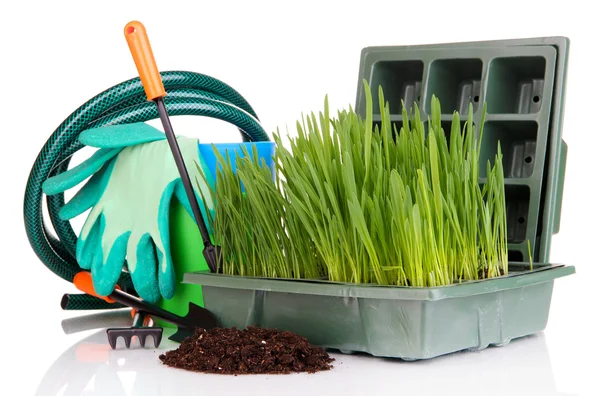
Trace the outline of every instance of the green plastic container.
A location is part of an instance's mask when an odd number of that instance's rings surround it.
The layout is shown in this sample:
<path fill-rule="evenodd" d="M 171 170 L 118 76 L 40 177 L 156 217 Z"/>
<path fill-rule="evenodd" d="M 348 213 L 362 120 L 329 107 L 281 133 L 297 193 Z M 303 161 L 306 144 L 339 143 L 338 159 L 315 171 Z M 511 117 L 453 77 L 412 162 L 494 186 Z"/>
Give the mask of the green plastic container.
<path fill-rule="evenodd" d="M 406 360 L 426 359 L 466 349 L 479 350 L 492 345 L 504 345 L 513 339 L 531 334 L 544 329 L 548 318 L 554 279 L 574 273 L 573 267 L 559 266 L 540 266 L 526 275 L 516 272 L 525 268 L 517 264 L 510 270 L 515 271 L 511 276 L 495 279 L 434 288 L 419 288 L 358 285 L 327 282 L 266 279 L 219 275 L 208 273 L 187 273 L 183 282 L 202 285 L 205 305 L 218 319 L 222 327 L 244 328 L 249 325 L 293 331 L 305 337 L 313 344 L 347 353 L 365 352 L 375 356 L 399 358 Z"/>
<path fill-rule="evenodd" d="M 461 350 L 479 350 L 491 345 L 504 345 L 513 339 L 536 333 L 546 327 L 555 279 L 575 273 L 575 267 L 549 264 L 551 238 L 559 229 L 562 192 L 567 147 L 562 138 L 562 119 L 568 52 L 568 38 L 538 38 L 534 39 L 477 42 L 401 47 L 368 47 L 361 52 L 356 107 L 357 111 L 364 111 L 363 79 L 369 81 L 376 101 L 379 84 L 390 104 L 393 122 L 401 123 L 401 103 L 417 103 L 421 114 L 429 115 L 429 100 L 433 94 L 440 98 L 444 122 L 450 127 L 453 110 L 458 110 L 464 122 L 469 103 L 474 105 L 476 128 L 481 119 L 484 100 L 488 105 L 482 145 L 482 165 L 494 155 L 499 140 L 503 148 L 509 230 L 509 273 L 503 277 L 430 288 L 360 285 L 320 281 L 255 278 L 212 274 L 202 270 L 189 272 L 183 276 L 183 284 L 202 285 L 203 305 L 217 316 L 221 326 L 242 328 L 251 325 L 289 330 L 304 336 L 314 344 L 348 353 L 364 352 L 372 355 L 410 360 L 427 359 Z M 532 248 L 533 270 L 529 264 L 528 240 Z"/>

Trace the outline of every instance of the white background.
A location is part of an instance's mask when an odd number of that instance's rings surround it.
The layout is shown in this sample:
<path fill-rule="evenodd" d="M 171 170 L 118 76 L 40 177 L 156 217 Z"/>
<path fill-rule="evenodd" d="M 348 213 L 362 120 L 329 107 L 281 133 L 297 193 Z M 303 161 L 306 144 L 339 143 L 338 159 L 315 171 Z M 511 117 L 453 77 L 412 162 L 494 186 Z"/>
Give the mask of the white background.
<path fill-rule="evenodd" d="M 3 1 L 0 11 L 0 89 L 1 141 L 0 270 L 3 322 L 0 327 L 0 387 L 15 387 L 0 394 L 69 395 L 61 388 L 72 375 L 98 375 L 96 380 L 69 394 L 253 394 L 286 394 L 295 392 L 319 394 L 390 394 L 415 393 L 600 395 L 598 380 L 598 281 L 600 274 L 597 250 L 600 245 L 598 232 L 597 169 L 600 138 L 598 123 L 598 13 L 583 2 L 522 1 L 324 1 L 124 1 L 53 1 Z M 556 281 L 548 327 L 540 335 L 478 353 L 458 354 L 414 365 L 363 357 L 340 357 L 335 371 L 312 376 L 233 378 L 183 374 L 158 366 L 154 351 L 123 351 L 111 356 L 128 367 L 120 371 L 102 359 L 95 365 L 78 363 L 68 349 L 90 333 L 63 334 L 61 320 L 75 313 L 64 313 L 58 305 L 63 292 L 74 292 L 73 287 L 50 272 L 41 264 L 29 246 L 22 221 L 22 200 L 27 177 L 39 150 L 56 127 L 78 106 L 108 87 L 137 75 L 122 32 L 126 22 L 137 18 L 147 27 L 160 70 L 193 70 L 221 79 L 242 93 L 258 113 L 267 132 L 293 125 L 302 112 L 321 110 L 326 93 L 334 110 L 354 104 L 361 48 L 372 45 L 401 45 L 562 35 L 572 39 L 563 136 L 569 148 L 560 233 L 553 238 L 551 261 L 575 265 L 578 274 Z M 215 120 L 174 118 L 175 131 L 208 142 L 240 140 L 234 127 Z M 108 369 L 119 371 L 117 382 L 102 380 Z M 145 379 L 146 388 L 133 385 L 136 375 Z M 105 339 L 92 333 L 101 346 Z M 41 388 L 42 377 L 52 368 Z"/>

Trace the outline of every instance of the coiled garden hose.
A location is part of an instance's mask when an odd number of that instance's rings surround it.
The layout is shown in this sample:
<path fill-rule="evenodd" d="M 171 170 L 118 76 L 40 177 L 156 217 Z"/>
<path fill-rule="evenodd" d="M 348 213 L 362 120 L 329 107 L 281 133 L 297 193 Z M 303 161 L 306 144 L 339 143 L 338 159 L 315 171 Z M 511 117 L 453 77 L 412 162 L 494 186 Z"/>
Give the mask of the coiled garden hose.
<path fill-rule="evenodd" d="M 116 85 L 95 96 L 72 113 L 53 133 L 40 151 L 29 175 L 24 198 L 24 222 L 29 241 L 38 258 L 53 272 L 71 283 L 75 275 L 81 270 L 75 258 L 77 237 L 69 221 L 60 220 L 58 213 L 65 203 L 63 193 L 46 197 L 48 213 L 56 237 L 52 235 L 43 217 L 43 195 L 42 186 L 45 180 L 67 170 L 72 155 L 84 146 L 78 142 L 78 135 L 87 129 L 105 126 L 148 121 L 159 117 L 155 104 L 147 101 L 140 78 L 134 78 Z M 170 71 L 160 73 L 168 95 L 164 98 L 169 115 L 189 115 L 204 116 L 223 120 L 237 126 L 244 142 L 271 140 L 260 124 L 258 117 L 247 101 L 236 91 L 225 83 L 206 75 L 184 71 Z M 86 295 L 71 295 L 60 303 L 64 309 L 104 309 L 121 307 L 116 304 L 108 304 L 98 298 Z M 118 284 L 123 291 L 136 295 L 129 273 L 123 272 Z"/>

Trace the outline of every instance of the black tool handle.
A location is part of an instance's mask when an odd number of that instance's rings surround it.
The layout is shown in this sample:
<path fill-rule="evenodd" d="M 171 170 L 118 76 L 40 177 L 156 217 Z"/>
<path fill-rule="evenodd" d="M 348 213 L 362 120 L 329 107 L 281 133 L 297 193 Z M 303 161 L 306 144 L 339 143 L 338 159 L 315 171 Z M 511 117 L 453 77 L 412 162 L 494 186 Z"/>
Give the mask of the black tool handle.
<path fill-rule="evenodd" d="M 197 224 L 201 233 L 205 248 L 203 253 L 210 269 L 213 273 L 217 271 L 217 262 L 220 256 L 219 251 L 211 242 L 207 227 L 194 192 L 189 175 L 186 168 L 185 163 L 178 145 L 164 102 L 163 97 L 159 97 L 154 100 L 156 104 L 163 127 L 181 178 Z"/>
<path fill-rule="evenodd" d="M 204 244 L 212 244 L 210 240 L 209 234 L 203 217 L 198 204 L 185 163 L 178 145 L 164 102 L 163 98 L 161 97 L 154 100 L 157 106 L 160 118 L 169 144 L 173 155 L 189 201 L 197 224 L 200 230 Z"/>
<path fill-rule="evenodd" d="M 141 80 L 148 100 L 155 102 L 169 144 L 181 177 L 196 222 L 200 230 L 205 248 L 203 254 L 212 272 L 217 272 L 217 261 L 220 256 L 219 251 L 215 248 L 210 239 L 206 224 L 199 208 L 185 164 L 175 137 L 163 99 L 166 95 L 162 79 L 157 67 L 149 40 L 144 25 L 138 21 L 131 21 L 125 26 L 124 33 Z"/>
<path fill-rule="evenodd" d="M 143 312 L 153 315 L 178 326 L 193 329 L 198 327 L 184 318 L 162 309 L 153 305 L 149 305 L 142 300 L 118 289 L 115 289 L 110 295 L 109 297 L 122 304 Z"/>
<path fill-rule="evenodd" d="M 146 318 L 146 314 L 142 311 L 136 310 L 133 319 L 131 327 L 144 327 L 144 323 Z"/>

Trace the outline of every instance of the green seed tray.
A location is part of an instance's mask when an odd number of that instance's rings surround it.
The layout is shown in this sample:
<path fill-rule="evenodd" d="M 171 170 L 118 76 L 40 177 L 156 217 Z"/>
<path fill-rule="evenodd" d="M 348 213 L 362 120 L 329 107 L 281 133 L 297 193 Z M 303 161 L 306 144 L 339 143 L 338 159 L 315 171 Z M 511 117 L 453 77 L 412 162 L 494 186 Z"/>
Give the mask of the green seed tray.
<path fill-rule="evenodd" d="M 559 231 L 562 196 L 567 150 L 567 145 L 562 139 L 562 124 L 569 44 L 568 37 L 546 37 L 539 38 L 427 45 L 367 47 L 361 52 L 356 105 L 356 110 L 364 116 L 366 104 L 362 82 L 365 78 L 373 90 L 375 121 L 381 121 L 377 92 L 380 85 L 389 104 L 392 122 L 399 128 L 401 124 L 402 101 L 412 109 L 416 103 L 421 115 L 429 116 L 431 96 L 435 95 L 440 99 L 444 129 L 449 132 L 453 111 L 459 111 L 462 122 L 466 121 L 469 104 L 473 105 L 475 127 L 479 129 L 485 101 L 487 108 L 482 143 L 481 174 L 485 175 L 486 160 L 493 160 L 499 140 L 504 157 L 509 249 L 509 260 L 517 262 L 529 262 L 528 241 L 530 242 L 533 261 L 548 262 L 552 235 Z"/>
<path fill-rule="evenodd" d="M 202 285 L 205 307 L 217 317 L 220 326 L 244 328 L 250 325 L 289 330 L 304 336 L 313 344 L 347 353 L 364 352 L 374 356 L 399 358 L 405 360 L 427 359 L 463 350 L 479 350 L 487 347 L 505 345 L 513 339 L 532 334 L 545 328 L 548 318 L 554 279 L 574 273 L 574 267 L 555 265 L 539 265 L 534 271 L 520 272 L 526 268 L 515 263 L 510 275 L 489 280 L 469 282 L 436 288 L 422 288 L 358 285 L 328 282 L 267 279 L 220 275 L 204 272 L 189 273 L 184 276 L 183 283 Z"/>
<path fill-rule="evenodd" d="M 509 274 L 494 279 L 457 283 L 445 287 L 427 288 L 347 284 L 324 281 L 255 278 L 212 274 L 204 270 L 188 271 L 183 277 L 183 284 L 202 287 L 203 306 L 215 314 L 221 326 L 242 328 L 251 325 L 289 330 L 306 337 L 311 343 L 347 353 L 363 352 L 376 356 L 413 360 L 426 359 L 463 350 L 479 350 L 487 347 L 504 345 L 511 340 L 545 330 L 555 279 L 576 273 L 573 266 L 548 264 L 552 236 L 559 231 L 562 194 L 567 146 L 561 138 L 569 40 L 561 37 L 541 38 L 399 47 L 368 47 L 361 52 L 356 110 L 364 114 L 365 104 L 362 81 L 366 79 L 373 90 L 375 110 L 379 108 L 377 91 L 380 85 L 390 106 L 392 122 L 401 127 L 401 102 L 411 106 L 416 103 L 422 116 L 428 116 L 431 96 L 436 95 L 441 101 L 444 125 L 449 132 L 453 111 L 459 111 L 462 121 L 466 123 L 469 104 L 473 105 L 475 127 L 479 127 L 485 102 L 488 108 L 483 134 L 481 171 L 485 177 L 485 161 L 493 158 L 499 141 L 503 150 L 509 235 Z M 530 270 L 528 240 L 530 244 L 534 269 Z M 374 114 L 374 122 L 381 121 L 380 114 Z"/>

